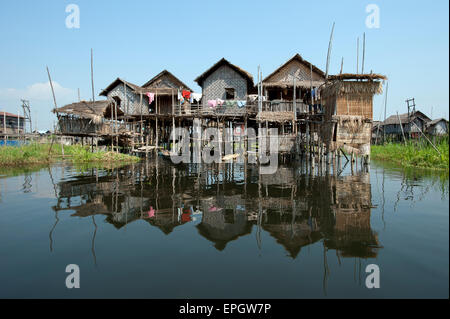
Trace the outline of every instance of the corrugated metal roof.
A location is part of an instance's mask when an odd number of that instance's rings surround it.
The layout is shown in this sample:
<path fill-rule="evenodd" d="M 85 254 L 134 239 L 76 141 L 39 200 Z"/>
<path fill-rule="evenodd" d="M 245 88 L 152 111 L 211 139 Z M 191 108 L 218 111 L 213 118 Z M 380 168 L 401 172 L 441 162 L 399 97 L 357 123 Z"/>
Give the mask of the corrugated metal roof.
<path fill-rule="evenodd" d="M 25 118 L 24 117 L 20 115 L 14 114 L 8 112 L 2 111 L 0 111 L 0 116 L 2 117 L 6 116 L 9 117 L 13 117 L 17 118 L 17 117 L 21 118 Z"/>

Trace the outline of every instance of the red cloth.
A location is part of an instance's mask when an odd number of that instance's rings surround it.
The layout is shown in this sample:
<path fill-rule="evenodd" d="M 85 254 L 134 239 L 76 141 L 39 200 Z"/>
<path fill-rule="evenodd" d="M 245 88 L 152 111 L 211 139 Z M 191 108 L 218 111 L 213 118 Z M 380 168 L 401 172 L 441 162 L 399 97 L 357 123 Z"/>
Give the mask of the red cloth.
<path fill-rule="evenodd" d="M 183 90 L 182 93 L 183 98 L 188 99 L 190 99 L 191 92 L 189 91 Z"/>
<path fill-rule="evenodd" d="M 190 215 L 192 214 L 188 213 L 183 213 L 185 214 L 182 214 L 181 218 L 182 222 L 187 222 L 191 221 L 191 217 Z"/>

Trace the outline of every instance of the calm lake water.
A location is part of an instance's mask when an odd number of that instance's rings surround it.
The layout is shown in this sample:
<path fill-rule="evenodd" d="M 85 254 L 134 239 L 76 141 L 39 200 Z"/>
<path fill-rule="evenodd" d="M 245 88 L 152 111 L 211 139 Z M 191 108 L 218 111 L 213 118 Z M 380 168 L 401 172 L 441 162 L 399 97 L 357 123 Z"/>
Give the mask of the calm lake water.
<path fill-rule="evenodd" d="M 166 160 L 160 159 L 113 169 L 80 168 L 64 165 L 58 165 L 31 170 L 0 170 L 0 298 L 117 298 L 310 298 L 449 297 L 449 181 L 448 174 L 404 170 L 372 162 L 370 169 L 323 170 L 316 167 L 313 173 L 305 163 L 280 166 L 276 175 L 258 175 L 258 167 L 241 163 L 214 165 L 188 165 L 174 166 Z M 77 264 L 80 268 L 80 289 L 66 289 L 67 264 Z M 380 269 L 380 289 L 366 289 L 366 267 L 375 263 Z"/>

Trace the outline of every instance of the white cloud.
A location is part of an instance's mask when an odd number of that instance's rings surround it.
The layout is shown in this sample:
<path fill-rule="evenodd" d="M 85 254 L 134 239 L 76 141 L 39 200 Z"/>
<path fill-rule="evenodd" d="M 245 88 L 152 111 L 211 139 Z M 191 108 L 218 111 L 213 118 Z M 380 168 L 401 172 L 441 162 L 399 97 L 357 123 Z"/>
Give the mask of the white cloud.
<path fill-rule="evenodd" d="M 33 122 L 33 129 L 37 127 L 44 130 L 53 128 L 53 124 L 56 119 L 55 115 L 51 112 L 54 107 L 53 99 L 49 81 L 44 83 L 35 83 L 25 88 L 0 88 L 0 110 L 4 110 L 15 114 L 19 111 L 22 115 L 21 104 L 21 99 L 25 99 L 30 101 L 31 110 L 31 114 Z M 78 100 L 76 91 L 69 88 L 65 88 L 57 82 L 53 81 L 53 85 L 55 92 L 56 99 L 58 107 L 60 107 Z"/>
<path fill-rule="evenodd" d="M 53 101 L 52 94 L 50 85 L 49 81 L 45 83 L 36 83 L 31 85 L 24 89 L 8 88 L 0 88 L 0 100 L 15 100 L 26 99 L 32 101 Z M 62 101 L 66 101 L 69 99 L 73 99 L 76 97 L 74 89 L 65 88 L 57 82 L 53 81 L 53 85 L 57 102 Z"/>

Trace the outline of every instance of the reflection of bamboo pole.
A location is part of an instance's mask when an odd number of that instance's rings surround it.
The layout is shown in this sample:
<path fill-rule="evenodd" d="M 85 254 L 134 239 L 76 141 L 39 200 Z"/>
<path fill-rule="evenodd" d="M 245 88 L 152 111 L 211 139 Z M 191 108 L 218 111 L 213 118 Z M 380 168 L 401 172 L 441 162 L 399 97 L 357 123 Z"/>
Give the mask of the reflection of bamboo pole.
<path fill-rule="evenodd" d="M 92 239 L 92 244 L 91 248 L 94 260 L 94 263 L 96 267 L 97 265 L 95 250 L 95 241 L 97 230 L 97 225 L 95 221 L 94 215 L 92 215 L 92 221 L 95 227 L 94 233 Z"/>

